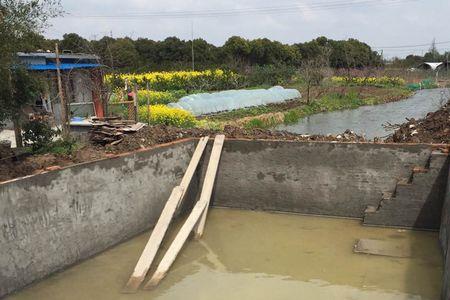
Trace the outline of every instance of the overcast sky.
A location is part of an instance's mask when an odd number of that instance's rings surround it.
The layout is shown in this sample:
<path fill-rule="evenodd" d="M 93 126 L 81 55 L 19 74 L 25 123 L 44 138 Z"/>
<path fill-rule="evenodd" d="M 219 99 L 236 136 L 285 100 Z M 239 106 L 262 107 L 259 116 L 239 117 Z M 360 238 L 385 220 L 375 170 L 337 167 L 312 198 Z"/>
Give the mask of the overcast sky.
<path fill-rule="evenodd" d="M 357 38 L 374 47 L 385 47 L 408 46 L 402 48 L 384 48 L 384 53 L 387 57 L 402 56 L 411 52 L 421 54 L 427 50 L 434 37 L 437 43 L 450 41 L 450 0 L 378 0 L 376 4 L 371 0 L 276 0 L 139 0 L 61 0 L 66 16 L 52 20 L 53 26 L 47 30 L 46 37 L 61 38 L 64 33 L 75 32 L 88 39 L 98 39 L 105 35 L 120 37 L 128 36 L 134 38 L 143 37 L 158 40 L 171 36 L 176 36 L 182 39 L 191 39 L 191 23 L 194 24 L 194 36 L 202 38 L 216 45 L 222 45 L 227 38 L 236 35 L 251 39 L 263 37 L 287 43 L 292 43 L 308 41 L 319 36 L 324 36 L 335 39 Z M 156 12 L 191 11 L 201 11 L 248 10 L 252 13 L 228 16 L 173 18 L 131 18 L 127 19 L 107 18 L 84 18 L 85 16 L 124 15 L 148 14 Z M 250 9 L 267 8 L 276 9 L 270 13 L 255 13 Z M 437 44 L 440 51 L 450 51 L 450 43 Z M 330 9 L 330 5 L 342 6 L 338 9 Z M 292 6 L 302 7 L 295 9 L 284 9 Z M 427 46 L 409 46 L 427 44 Z"/>

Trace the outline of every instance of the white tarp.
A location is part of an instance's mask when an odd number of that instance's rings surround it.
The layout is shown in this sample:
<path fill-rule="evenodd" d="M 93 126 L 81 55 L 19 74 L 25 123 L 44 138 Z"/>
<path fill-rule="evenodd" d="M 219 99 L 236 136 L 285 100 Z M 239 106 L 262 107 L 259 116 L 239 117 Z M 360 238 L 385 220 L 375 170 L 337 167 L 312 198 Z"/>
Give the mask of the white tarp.
<path fill-rule="evenodd" d="M 278 103 L 302 97 L 298 90 L 294 89 L 285 89 L 280 86 L 276 86 L 268 89 L 240 90 L 232 90 L 210 93 L 205 93 L 189 95 L 182 98 L 176 103 L 169 103 L 168 106 L 183 109 L 189 111 L 195 116 L 231 110 L 248 107 L 264 105 L 272 103 Z"/>

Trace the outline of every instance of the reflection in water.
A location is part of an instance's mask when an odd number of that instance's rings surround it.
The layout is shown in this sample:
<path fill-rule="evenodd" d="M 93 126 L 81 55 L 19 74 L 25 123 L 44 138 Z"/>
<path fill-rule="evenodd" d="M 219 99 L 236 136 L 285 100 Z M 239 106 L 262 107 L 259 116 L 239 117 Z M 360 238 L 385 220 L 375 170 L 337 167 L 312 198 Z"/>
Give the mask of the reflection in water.
<path fill-rule="evenodd" d="M 148 233 L 126 242 L 91 259 L 53 276 L 7 299 L 121 299 L 125 300 L 140 299 L 193 299 L 197 300 L 224 299 L 375 299 L 439 299 L 442 270 L 442 261 L 436 233 L 365 227 L 361 226 L 359 221 L 316 217 L 223 209 L 212 209 L 209 214 L 205 234 L 201 241 L 189 241 L 161 285 L 152 291 L 140 291 L 136 294 L 121 294 L 120 290 L 126 282 L 148 238 Z M 352 247 L 359 238 L 366 238 L 400 242 L 414 249 L 412 258 L 398 258 L 353 254 Z"/>
<path fill-rule="evenodd" d="M 296 133 L 307 134 L 336 134 L 343 133 L 346 129 L 350 129 L 359 134 L 364 134 L 367 138 L 382 137 L 391 133 L 391 131 L 386 131 L 382 125 L 388 122 L 392 124 L 400 124 L 405 122 L 405 118 L 414 118 L 416 119 L 425 117 L 427 113 L 438 110 L 450 97 L 450 91 L 447 89 L 433 89 L 431 90 L 422 90 L 409 99 L 380 105 L 370 106 L 364 106 L 356 109 L 331 112 L 318 114 L 303 118 L 297 124 L 291 125 L 282 125 L 277 127 L 278 130 L 285 130 Z"/>

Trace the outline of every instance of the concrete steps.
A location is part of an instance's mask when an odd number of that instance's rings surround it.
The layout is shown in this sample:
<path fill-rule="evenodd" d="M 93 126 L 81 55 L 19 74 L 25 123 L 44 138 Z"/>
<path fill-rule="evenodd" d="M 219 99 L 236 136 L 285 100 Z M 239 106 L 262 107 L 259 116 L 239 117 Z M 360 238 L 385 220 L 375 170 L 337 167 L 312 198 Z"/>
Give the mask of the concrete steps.
<path fill-rule="evenodd" d="M 426 166 L 417 166 L 413 168 L 409 177 L 400 179 L 396 185 L 394 191 L 383 193 L 381 200 L 378 207 L 368 207 L 365 211 L 363 224 L 370 226 L 388 226 L 437 230 L 440 226 L 440 219 L 446 184 L 447 176 L 446 172 L 448 164 L 447 154 L 435 151 L 433 151 Z"/>

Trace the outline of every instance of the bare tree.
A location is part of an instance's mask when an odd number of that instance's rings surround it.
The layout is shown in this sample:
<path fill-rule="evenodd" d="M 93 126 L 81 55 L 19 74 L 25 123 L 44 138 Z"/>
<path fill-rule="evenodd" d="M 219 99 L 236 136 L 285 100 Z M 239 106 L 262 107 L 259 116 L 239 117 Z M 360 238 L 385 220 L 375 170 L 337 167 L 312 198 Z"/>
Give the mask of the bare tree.
<path fill-rule="evenodd" d="M 306 87 L 306 94 L 307 104 L 310 104 L 311 101 L 310 96 L 311 87 L 314 86 L 320 85 L 322 81 L 325 77 L 327 71 L 328 63 L 329 51 L 324 51 L 312 58 L 302 61 L 302 63 L 299 71 L 300 75 L 305 83 Z"/>

